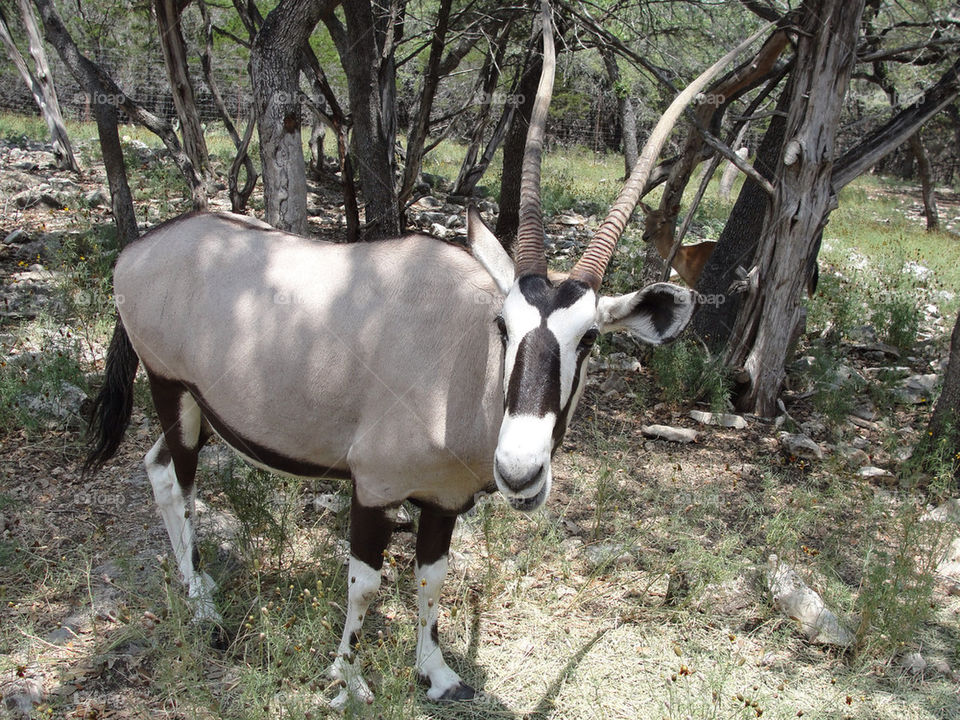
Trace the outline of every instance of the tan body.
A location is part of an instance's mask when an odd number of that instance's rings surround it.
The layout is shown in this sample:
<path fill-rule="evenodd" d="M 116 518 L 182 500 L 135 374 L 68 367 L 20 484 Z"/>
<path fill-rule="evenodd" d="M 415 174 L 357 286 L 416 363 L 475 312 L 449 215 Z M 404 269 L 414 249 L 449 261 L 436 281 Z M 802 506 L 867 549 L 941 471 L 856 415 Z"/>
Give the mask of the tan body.
<path fill-rule="evenodd" d="M 114 282 L 121 317 L 141 362 L 153 373 L 186 384 L 204 409 L 235 433 L 296 461 L 348 471 L 354 478 L 360 502 L 369 506 L 394 505 L 409 497 L 451 509 L 461 509 L 478 491 L 492 485 L 492 459 L 503 412 L 501 347 L 493 321 L 503 299 L 487 272 L 465 251 L 429 237 L 414 236 L 372 244 L 345 245 L 313 241 L 285 234 L 238 215 L 193 215 L 165 224 L 125 250 L 117 263 Z M 234 440 L 235 450 L 257 462 L 257 452 Z"/>
<path fill-rule="evenodd" d="M 695 288 L 705 265 L 716 246 L 716 241 L 704 241 L 690 245 L 680 245 L 670 265 L 690 288 Z M 653 243 L 661 257 L 665 260 L 669 259 L 674 242 L 674 219 L 668 220 L 662 210 L 656 210 L 640 202 L 647 216 L 645 225 L 644 240 Z"/>

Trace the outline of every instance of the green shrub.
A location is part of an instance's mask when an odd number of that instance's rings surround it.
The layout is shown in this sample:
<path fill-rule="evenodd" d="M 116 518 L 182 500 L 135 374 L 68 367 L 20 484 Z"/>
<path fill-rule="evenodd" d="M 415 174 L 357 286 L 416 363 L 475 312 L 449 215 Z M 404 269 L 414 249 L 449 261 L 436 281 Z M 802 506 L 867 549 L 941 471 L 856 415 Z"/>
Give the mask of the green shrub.
<path fill-rule="evenodd" d="M 681 402 L 702 401 L 707 403 L 713 412 L 722 412 L 727 408 L 730 389 L 730 384 L 719 358 L 713 357 L 695 340 L 682 340 L 673 344 L 654 348 L 651 356 L 650 367 L 668 402 Z"/>

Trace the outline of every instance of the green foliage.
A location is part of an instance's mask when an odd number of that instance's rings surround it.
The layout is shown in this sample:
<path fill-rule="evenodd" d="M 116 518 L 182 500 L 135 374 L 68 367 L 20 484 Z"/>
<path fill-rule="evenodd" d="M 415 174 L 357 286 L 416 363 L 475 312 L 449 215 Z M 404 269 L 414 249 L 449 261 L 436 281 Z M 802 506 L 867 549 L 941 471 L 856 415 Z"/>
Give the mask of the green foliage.
<path fill-rule="evenodd" d="M 41 430 L 48 425 L 63 422 L 76 422 L 78 418 L 57 419 L 57 415 L 43 408 L 58 407 L 72 386 L 87 392 L 89 388 L 81 365 L 83 352 L 81 341 L 69 328 L 59 327 L 54 329 L 50 320 L 27 325 L 13 345 L 24 349 L 16 358 L 0 361 L 0 421 L 7 428 L 19 427 L 31 433 Z"/>
<path fill-rule="evenodd" d="M 276 557 L 281 564 L 284 553 L 289 547 L 300 511 L 299 497 L 300 481 L 288 478 L 280 478 L 266 471 L 254 468 L 232 457 L 211 479 L 214 489 L 221 494 L 228 508 L 237 519 L 239 524 L 238 543 L 244 555 L 251 557 Z"/>
<path fill-rule="evenodd" d="M 895 533 L 892 544 L 881 538 L 871 544 L 865 556 L 861 583 L 855 605 L 860 617 L 860 625 L 857 634 L 857 651 L 874 656 L 888 656 L 896 653 L 914 641 L 919 627 L 931 618 L 933 607 L 931 601 L 937 577 L 936 568 L 945 546 L 949 541 L 943 524 L 920 520 L 925 508 L 907 505 L 901 509 L 896 519 Z"/>
<path fill-rule="evenodd" d="M 727 409 L 730 385 L 719 358 L 713 357 L 696 341 L 683 339 L 673 344 L 653 348 L 650 363 L 650 367 L 667 401 L 673 403 L 699 401 L 707 403 L 713 412 L 722 412 Z"/>
<path fill-rule="evenodd" d="M 891 291 L 884 292 L 874 306 L 871 316 L 871 323 L 878 331 L 884 341 L 906 352 L 910 351 L 915 344 L 920 327 L 922 312 L 917 293 L 899 288 Z"/>

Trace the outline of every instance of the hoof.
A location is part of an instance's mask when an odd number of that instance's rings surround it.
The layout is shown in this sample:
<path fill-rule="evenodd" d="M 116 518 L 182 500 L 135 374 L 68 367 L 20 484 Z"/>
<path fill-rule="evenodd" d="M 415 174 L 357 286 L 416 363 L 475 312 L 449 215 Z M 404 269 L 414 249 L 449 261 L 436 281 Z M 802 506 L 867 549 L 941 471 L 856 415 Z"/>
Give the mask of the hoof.
<path fill-rule="evenodd" d="M 439 699 L 444 702 L 465 701 L 474 699 L 476 695 L 475 689 L 461 681 L 458 685 L 452 687 L 443 693 Z"/>

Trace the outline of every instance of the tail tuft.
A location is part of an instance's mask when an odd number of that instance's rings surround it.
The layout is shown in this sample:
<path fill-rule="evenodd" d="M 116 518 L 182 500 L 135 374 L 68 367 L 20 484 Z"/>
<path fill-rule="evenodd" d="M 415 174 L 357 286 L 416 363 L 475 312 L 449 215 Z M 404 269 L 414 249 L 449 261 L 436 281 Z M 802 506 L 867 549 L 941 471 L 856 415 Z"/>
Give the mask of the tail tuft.
<path fill-rule="evenodd" d="M 94 401 L 88 431 L 91 446 L 82 468 L 84 474 L 94 471 L 115 455 L 131 418 L 133 403 L 133 385 L 139 362 L 122 322 L 118 318 L 108 351 L 106 362 L 105 381 Z"/>

